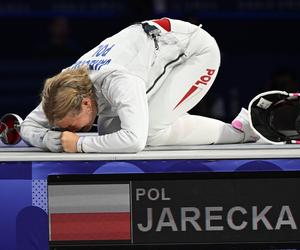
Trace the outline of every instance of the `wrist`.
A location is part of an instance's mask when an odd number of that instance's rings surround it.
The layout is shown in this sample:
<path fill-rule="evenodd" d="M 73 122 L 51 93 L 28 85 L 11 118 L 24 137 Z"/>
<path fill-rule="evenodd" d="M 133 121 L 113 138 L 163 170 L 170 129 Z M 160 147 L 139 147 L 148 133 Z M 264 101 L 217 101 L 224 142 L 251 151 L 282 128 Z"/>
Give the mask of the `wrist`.
<path fill-rule="evenodd" d="M 78 141 L 77 142 L 77 146 L 76 144 L 77 148 L 77 152 L 84 153 L 83 148 L 83 141 L 84 137 L 79 137 Z"/>

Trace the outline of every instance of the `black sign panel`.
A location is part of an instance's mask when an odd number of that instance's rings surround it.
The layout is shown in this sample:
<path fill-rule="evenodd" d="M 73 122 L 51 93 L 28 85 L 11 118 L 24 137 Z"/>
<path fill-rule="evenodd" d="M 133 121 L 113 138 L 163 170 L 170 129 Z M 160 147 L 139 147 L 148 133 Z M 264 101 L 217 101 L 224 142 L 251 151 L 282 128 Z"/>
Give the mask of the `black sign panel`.
<path fill-rule="evenodd" d="M 83 249 L 105 245 L 105 249 L 115 245 L 140 247 L 153 245 L 153 249 L 161 249 L 170 246 L 176 245 L 176 249 L 183 249 L 186 244 L 191 249 L 198 249 L 200 243 L 202 247 L 224 249 L 238 247 L 245 249 L 249 247 L 270 248 L 300 247 L 300 200 L 298 195 L 300 188 L 300 172 L 258 172 L 256 173 L 196 173 L 148 174 L 96 175 L 57 175 L 48 177 L 48 187 L 50 191 L 57 190 L 57 196 L 65 195 L 66 206 L 62 208 L 60 200 L 56 200 L 55 192 L 49 195 L 49 217 L 52 213 L 53 224 L 49 229 L 51 233 L 49 244 L 51 249 Z M 55 238 L 55 229 L 57 225 L 54 217 L 73 213 L 74 211 L 78 214 L 87 212 L 91 207 L 96 220 L 92 224 L 98 223 L 96 227 L 90 229 L 95 237 L 83 240 L 78 238 L 63 240 Z M 76 194 L 82 194 L 83 190 L 93 193 L 93 200 L 87 199 L 84 205 L 85 211 L 81 206 L 77 206 L 75 195 L 80 201 L 80 205 L 85 197 Z M 112 213 L 116 213 L 122 221 L 115 220 L 115 224 L 105 222 L 102 217 L 112 221 Z M 69 206 L 68 198 L 71 194 L 73 206 Z M 106 217 L 107 211 L 111 215 Z"/>
<path fill-rule="evenodd" d="M 202 179 L 180 180 L 145 180 L 132 182 L 132 217 L 133 243 L 142 244 L 151 244 L 160 243 L 173 244 L 180 243 L 223 244 L 248 243 L 288 243 L 300 241 L 300 202 L 299 198 L 300 180 L 295 178 L 245 178 L 240 179 Z"/>

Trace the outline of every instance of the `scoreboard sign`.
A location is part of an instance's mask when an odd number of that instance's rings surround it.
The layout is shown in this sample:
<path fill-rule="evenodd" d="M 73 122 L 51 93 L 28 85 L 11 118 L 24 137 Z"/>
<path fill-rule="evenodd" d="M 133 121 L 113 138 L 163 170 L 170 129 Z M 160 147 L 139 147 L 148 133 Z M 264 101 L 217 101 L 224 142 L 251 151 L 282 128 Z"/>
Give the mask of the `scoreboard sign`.
<path fill-rule="evenodd" d="M 194 180 L 186 181 L 182 180 L 146 181 L 132 182 L 133 195 L 132 210 L 137 212 L 132 213 L 133 243 L 212 243 L 245 242 L 292 241 L 299 241 L 300 204 L 296 199 L 300 184 L 300 180 L 292 179 L 240 179 L 208 180 Z"/>
<path fill-rule="evenodd" d="M 197 244 L 212 245 L 260 244 L 269 245 L 300 244 L 300 201 L 299 197 L 300 183 L 300 175 L 295 172 L 266 172 L 264 173 L 205 173 L 183 174 L 103 175 L 65 175 L 49 176 L 48 181 L 49 231 L 50 246 L 64 246 L 72 245 L 85 246 L 109 244 L 142 245 L 154 245 L 161 244 L 168 245 Z"/>

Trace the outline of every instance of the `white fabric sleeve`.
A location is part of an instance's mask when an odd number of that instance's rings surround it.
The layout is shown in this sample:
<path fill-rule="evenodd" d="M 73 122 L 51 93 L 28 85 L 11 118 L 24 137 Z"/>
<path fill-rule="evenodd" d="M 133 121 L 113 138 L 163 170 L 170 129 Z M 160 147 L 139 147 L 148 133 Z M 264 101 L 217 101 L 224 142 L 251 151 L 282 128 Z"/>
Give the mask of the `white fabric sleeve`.
<path fill-rule="evenodd" d="M 33 146 L 41 148 L 47 150 L 47 148 L 43 141 L 43 139 L 45 135 L 50 128 L 50 126 L 42 108 L 41 104 L 33 110 L 25 119 L 22 123 L 20 133 L 23 140 Z"/>
<path fill-rule="evenodd" d="M 148 106 L 145 85 L 143 81 L 139 78 L 128 74 L 113 73 L 105 79 L 102 88 L 102 93 L 111 105 L 114 111 L 115 109 L 120 121 L 120 130 L 109 134 L 94 136 L 88 136 L 78 141 L 77 147 L 78 151 L 89 152 L 119 152 L 123 153 L 128 152 L 137 152 L 142 150 L 146 144 L 148 133 L 148 122 L 149 118 L 148 111 Z"/>

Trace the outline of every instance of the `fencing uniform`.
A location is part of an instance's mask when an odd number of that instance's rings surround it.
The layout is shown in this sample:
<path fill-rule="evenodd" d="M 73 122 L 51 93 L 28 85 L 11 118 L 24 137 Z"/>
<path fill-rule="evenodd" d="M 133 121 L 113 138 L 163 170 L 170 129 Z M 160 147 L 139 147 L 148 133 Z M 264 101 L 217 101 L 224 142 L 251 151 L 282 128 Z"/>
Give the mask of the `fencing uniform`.
<path fill-rule="evenodd" d="M 147 145 L 155 146 L 162 145 L 190 145 L 220 143 L 236 143 L 244 140 L 243 133 L 235 129 L 230 125 L 215 119 L 187 114 L 187 112 L 203 98 L 212 85 L 216 77 L 220 63 L 220 53 L 215 39 L 200 27 L 183 21 L 164 18 L 163 19 L 148 21 L 133 25 L 106 39 L 93 49 L 85 54 L 75 63 L 69 67 L 75 69 L 83 65 L 89 65 L 89 76 L 93 83 L 95 90 L 98 112 L 98 136 L 81 137 L 77 144 L 78 151 L 89 152 L 136 152 L 141 150 Z M 24 140 L 37 147 L 46 148 L 43 144 L 43 138 L 50 128 L 40 105 L 26 117 L 21 127 L 21 134 Z"/>

